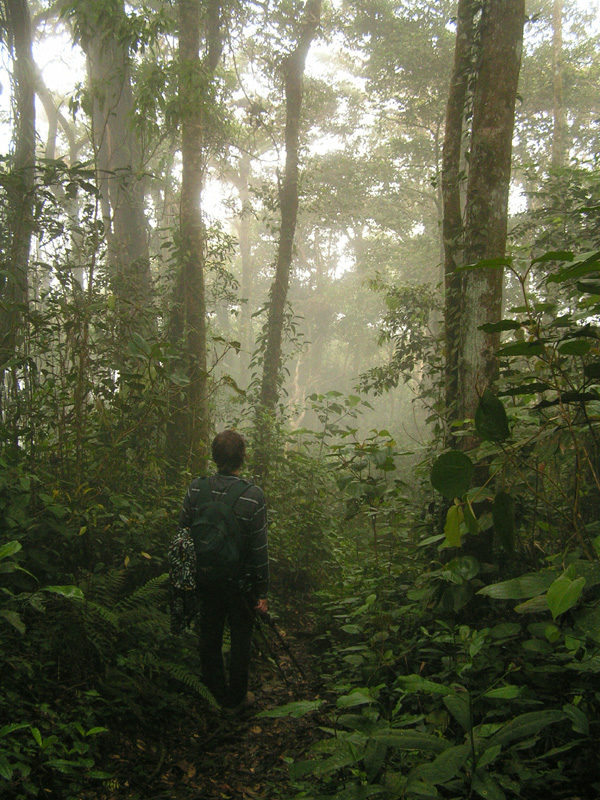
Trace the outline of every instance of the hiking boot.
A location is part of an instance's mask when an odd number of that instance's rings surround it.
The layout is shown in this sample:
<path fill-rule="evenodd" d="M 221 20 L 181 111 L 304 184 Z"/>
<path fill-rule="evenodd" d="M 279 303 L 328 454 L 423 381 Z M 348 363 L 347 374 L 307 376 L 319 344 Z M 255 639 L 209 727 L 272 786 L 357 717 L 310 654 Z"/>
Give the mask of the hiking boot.
<path fill-rule="evenodd" d="M 249 691 L 243 701 L 232 707 L 223 707 L 222 710 L 226 716 L 237 716 L 251 709 L 255 702 L 255 695 Z"/>

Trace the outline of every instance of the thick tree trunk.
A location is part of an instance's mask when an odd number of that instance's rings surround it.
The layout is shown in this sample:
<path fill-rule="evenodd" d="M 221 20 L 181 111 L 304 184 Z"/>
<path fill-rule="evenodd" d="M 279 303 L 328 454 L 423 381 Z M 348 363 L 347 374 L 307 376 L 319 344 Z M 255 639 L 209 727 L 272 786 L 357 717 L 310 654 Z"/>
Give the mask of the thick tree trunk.
<path fill-rule="evenodd" d="M 446 405 L 451 417 L 456 419 L 458 391 L 460 347 L 464 292 L 464 274 L 456 269 L 462 262 L 463 252 L 462 180 L 463 160 L 463 135 L 467 106 L 469 83 L 473 76 L 474 62 L 475 17 L 478 6 L 477 0 L 459 0 L 457 15 L 457 33 L 453 67 L 446 110 L 446 116 L 442 163 L 443 235 L 445 287 L 445 332 L 446 354 L 445 387 Z"/>
<path fill-rule="evenodd" d="M 35 148 L 34 70 L 31 48 L 31 23 L 27 0 L 5 0 L 9 40 L 13 55 L 14 106 L 15 110 L 14 131 L 14 148 L 10 180 L 7 185 L 7 225 L 4 237 L 5 245 L 3 273 L 0 277 L 0 297 L 2 301 L 0 316 L 0 370 L 15 353 L 28 298 L 28 269 L 33 223 Z"/>
<path fill-rule="evenodd" d="M 82 42 L 86 52 L 94 106 L 93 131 L 100 174 L 99 179 L 108 215 L 106 221 L 112 287 L 120 304 L 120 310 L 125 319 L 134 318 L 143 311 L 151 297 L 148 240 L 144 204 L 144 186 L 141 177 L 142 159 L 137 137 L 133 125 L 133 97 L 129 59 L 125 44 L 109 36 L 101 38 L 97 36 L 84 37 Z"/>
<path fill-rule="evenodd" d="M 285 170 L 279 193 L 281 217 L 275 276 L 270 292 L 266 345 L 264 357 L 260 399 L 263 412 L 271 413 L 275 410 L 279 396 L 279 378 L 282 361 L 282 348 L 285 312 L 289 284 L 298 207 L 299 141 L 303 86 L 303 80 L 306 58 L 320 20 L 321 0 L 306 0 L 301 31 L 295 50 L 286 57 L 283 64 L 286 111 L 285 142 L 286 153 Z"/>
<path fill-rule="evenodd" d="M 481 52 L 474 100 L 464 241 L 465 263 L 504 257 L 506 247 L 511 160 L 516 98 L 520 66 L 525 15 L 524 0 L 484 0 L 481 21 Z M 462 337 L 459 368 L 460 415 L 463 419 L 473 417 L 481 394 L 497 377 L 497 361 L 495 354 L 499 343 L 498 336 L 485 333 L 479 329 L 483 323 L 500 320 L 502 308 L 502 292 L 503 270 L 486 268 L 465 272 L 464 307 L 462 314 Z"/>
<path fill-rule="evenodd" d="M 125 7 L 122 0 L 101 8 L 85 0 L 73 3 L 72 15 L 87 62 L 88 79 L 92 102 L 92 129 L 98 184 L 102 199 L 102 211 L 107 242 L 111 286 L 116 297 L 126 336 L 131 325 L 138 327 L 137 320 L 143 313 L 151 299 L 151 288 L 148 237 L 144 205 L 143 161 L 138 137 L 134 127 L 134 103 L 128 43 L 123 34 L 126 18 Z"/>

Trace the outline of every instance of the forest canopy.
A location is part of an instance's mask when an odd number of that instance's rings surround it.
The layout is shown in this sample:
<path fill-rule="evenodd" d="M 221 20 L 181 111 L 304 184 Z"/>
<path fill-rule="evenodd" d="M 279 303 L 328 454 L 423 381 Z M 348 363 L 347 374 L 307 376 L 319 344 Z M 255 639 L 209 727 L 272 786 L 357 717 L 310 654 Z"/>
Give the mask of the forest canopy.
<path fill-rule="evenodd" d="M 573 0 L 0 0 L 0 654 L 0 792 L 16 798 L 265 797 L 407 798 L 597 797 L 600 507 L 600 5 Z M 313 681 L 264 694 L 258 708 L 273 725 L 300 725 L 302 743 L 248 790 L 200 778 L 215 728 L 211 696 L 201 679 L 193 631 L 170 635 L 167 552 L 184 492 L 192 477 L 211 472 L 210 442 L 223 427 L 242 431 L 248 444 L 245 475 L 262 486 L 267 496 L 274 614 L 315 670 Z M 195 725 L 202 735 L 185 785 L 172 777 Z M 136 747 L 158 766 L 135 766 Z M 276 662 L 262 647 L 257 672 Z"/>

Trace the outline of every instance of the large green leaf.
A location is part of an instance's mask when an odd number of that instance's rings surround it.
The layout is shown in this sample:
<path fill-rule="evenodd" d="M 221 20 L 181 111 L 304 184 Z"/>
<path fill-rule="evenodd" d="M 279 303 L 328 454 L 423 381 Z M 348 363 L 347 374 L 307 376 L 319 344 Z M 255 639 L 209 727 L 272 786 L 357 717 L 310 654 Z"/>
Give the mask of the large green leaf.
<path fill-rule="evenodd" d="M 81 589 L 75 586 L 69 585 L 61 586 L 57 585 L 55 586 L 47 586 L 43 587 L 43 591 L 49 592 L 55 594 L 57 594 L 66 598 L 81 601 L 85 599 L 84 594 Z"/>
<path fill-rule="evenodd" d="M 578 338 L 580 339 L 568 339 L 562 342 L 558 346 L 558 352 L 563 355 L 569 355 L 582 356 L 587 354 L 591 350 L 591 345 L 588 341 Z"/>
<path fill-rule="evenodd" d="M 460 451 L 453 450 L 442 454 L 436 459 L 431 470 L 430 479 L 434 488 L 446 497 L 450 499 L 464 496 L 470 487 L 475 465 L 468 456 Z"/>
<path fill-rule="evenodd" d="M 461 543 L 461 537 L 460 528 L 463 517 L 462 509 L 459 506 L 453 505 L 448 509 L 444 529 L 444 535 L 449 546 L 454 547 L 459 547 Z"/>
<path fill-rule="evenodd" d="M 532 260 L 532 265 L 539 263 L 544 263 L 550 261 L 561 261 L 574 262 L 575 256 L 571 251 L 550 251 Z"/>
<path fill-rule="evenodd" d="M 584 375 L 589 379 L 593 380 L 600 379 L 600 362 L 592 362 L 584 366 Z"/>
<path fill-rule="evenodd" d="M 600 644 L 600 606 L 588 607 L 577 613 L 574 622 L 575 630 L 594 640 L 596 643 Z"/>
<path fill-rule="evenodd" d="M 461 556 L 453 559 L 447 563 L 443 571 L 443 577 L 453 583 L 460 584 L 471 580 L 479 574 L 481 566 L 478 560 L 472 556 Z"/>
<path fill-rule="evenodd" d="M 420 778 L 431 784 L 445 783 L 455 777 L 466 762 L 470 754 L 470 746 L 466 744 L 450 747 L 439 755 L 430 763 L 417 766 L 411 773 L 409 779 Z"/>
<path fill-rule="evenodd" d="M 477 770 L 472 779 L 472 785 L 473 789 L 479 796 L 485 800 L 506 800 L 506 796 L 497 781 L 488 773 L 483 770 Z"/>
<path fill-rule="evenodd" d="M 482 697 L 485 697 L 489 699 L 501 699 L 503 700 L 514 699 L 520 696 L 522 692 L 522 688 L 516 685 L 509 684 L 504 686 L 489 690 L 483 693 Z"/>
<path fill-rule="evenodd" d="M 493 735 L 488 741 L 487 746 L 501 745 L 504 746 L 514 741 L 522 740 L 534 735 L 549 725 L 565 719 L 567 715 L 561 710 L 555 710 L 550 709 L 525 713 L 511 720 Z"/>
<path fill-rule="evenodd" d="M 482 439 L 493 442 L 499 442 L 504 441 L 510 436 L 510 432 L 506 412 L 502 403 L 489 389 L 485 389 L 479 401 L 475 414 L 475 424 L 476 432 Z"/>
<path fill-rule="evenodd" d="M 476 594 L 486 595 L 496 599 L 505 599 L 518 600 L 531 598 L 543 594 L 550 586 L 556 578 L 556 572 L 544 571 L 540 572 L 527 574 L 511 580 L 489 585 L 479 590 Z"/>
<path fill-rule="evenodd" d="M 575 257 L 570 265 L 560 269 L 554 274 L 549 275 L 546 280 L 549 283 L 561 283 L 570 280 L 574 280 L 600 271 L 600 251 L 592 251 Z"/>
<path fill-rule="evenodd" d="M 338 697 L 336 704 L 338 708 L 350 708 L 375 703 L 374 699 L 366 690 L 356 689 L 349 694 Z"/>
<path fill-rule="evenodd" d="M 409 750 L 417 750 L 427 752 L 441 752 L 447 749 L 449 746 L 447 741 L 436 736 L 417 731 L 407 730 L 393 729 L 388 731 L 376 732 L 372 737 L 374 740 L 398 749 Z"/>
<path fill-rule="evenodd" d="M 457 694 L 452 695 L 448 695 L 443 698 L 443 702 L 445 706 L 450 713 L 462 727 L 464 731 L 469 731 L 472 726 L 472 720 L 469 702 L 467 697 Z"/>
<path fill-rule="evenodd" d="M 22 620 L 20 616 L 17 612 L 9 610 L 0 610 L 0 617 L 4 618 L 6 621 L 19 631 L 19 633 L 24 634 L 26 631 L 26 627 Z"/>
<path fill-rule="evenodd" d="M 498 355 L 505 356 L 516 356 L 533 357 L 541 355 L 544 351 L 543 344 L 537 341 L 524 341 L 520 342 L 517 342 L 506 345 L 498 350 Z"/>
<path fill-rule="evenodd" d="M 586 582 L 584 577 L 580 577 L 573 580 L 569 575 L 563 574 L 554 581 L 547 591 L 547 603 L 554 619 L 571 608 L 576 604 L 580 597 Z"/>
<path fill-rule="evenodd" d="M 495 323 L 486 323 L 480 326 L 479 329 L 487 333 L 504 332 L 510 330 L 519 330 L 523 324 L 515 320 L 502 320 Z"/>
<path fill-rule="evenodd" d="M 0 547 L 0 561 L 6 558 L 11 556 L 20 551 L 22 547 L 19 541 L 10 541 Z"/>
<path fill-rule="evenodd" d="M 424 678 L 419 675 L 413 674 L 405 676 L 398 676 L 396 680 L 397 684 L 406 692 L 414 693 L 422 691 L 434 694 L 447 695 L 454 695 L 455 691 L 451 688 L 444 685 Z"/>

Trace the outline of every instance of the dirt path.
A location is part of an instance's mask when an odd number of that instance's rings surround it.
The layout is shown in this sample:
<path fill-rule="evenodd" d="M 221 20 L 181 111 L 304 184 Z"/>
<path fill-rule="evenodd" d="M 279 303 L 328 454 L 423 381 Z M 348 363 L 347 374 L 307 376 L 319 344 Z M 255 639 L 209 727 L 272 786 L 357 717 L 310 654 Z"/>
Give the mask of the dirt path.
<path fill-rule="evenodd" d="M 314 715 L 298 719 L 288 717 L 279 719 L 259 717 L 258 713 L 298 700 L 319 699 L 322 687 L 311 634 L 293 619 L 278 623 L 278 628 L 294 658 L 290 656 L 285 646 L 264 622 L 255 636 L 256 651 L 253 657 L 250 684 L 256 699 L 252 709 L 239 716 L 231 717 L 199 700 L 193 716 L 198 725 L 179 730 L 160 746 L 144 741 L 137 741 L 137 753 L 123 753 L 114 764 L 117 777 L 110 792 L 102 800 L 190 800 L 241 800 L 283 798 L 294 794 L 284 758 L 301 758 L 319 735 Z"/>

